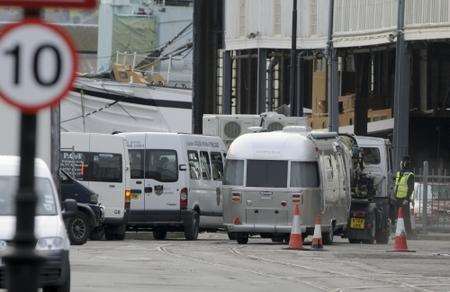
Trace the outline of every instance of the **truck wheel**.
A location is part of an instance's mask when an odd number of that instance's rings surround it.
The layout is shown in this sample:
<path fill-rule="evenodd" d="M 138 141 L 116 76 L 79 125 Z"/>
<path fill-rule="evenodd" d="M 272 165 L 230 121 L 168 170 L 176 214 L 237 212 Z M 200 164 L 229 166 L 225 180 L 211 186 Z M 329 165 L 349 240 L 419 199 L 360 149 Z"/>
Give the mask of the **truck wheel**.
<path fill-rule="evenodd" d="M 153 231 L 153 238 L 156 240 L 165 240 L 167 237 L 167 231 L 163 229 L 158 229 Z"/>
<path fill-rule="evenodd" d="M 197 240 L 199 231 L 199 223 L 200 217 L 198 213 L 194 211 L 192 215 L 189 217 L 191 217 L 187 225 L 186 224 L 184 229 L 185 229 L 184 233 L 186 241 L 187 240 Z"/>
<path fill-rule="evenodd" d="M 332 225 L 330 226 L 330 230 L 331 231 L 322 233 L 323 244 L 325 245 L 329 245 L 333 244 L 334 240 L 334 226 Z"/>
<path fill-rule="evenodd" d="M 105 230 L 103 226 L 100 226 L 93 229 L 90 234 L 90 239 L 94 241 L 99 241 L 103 239 L 105 234 Z"/>
<path fill-rule="evenodd" d="M 236 233 L 229 232 L 227 233 L 228 235 L 229 240 L 236 240 Z"/>
<path fill-rule="evenodd" d="M 84 213 L 80 212 L 76 212 L 72 217 L 68 219 L 67 226 L 68 236 L 72 245 L 82 245 L 86 243 L 88 239 L 89 233 L 89 222 L 88 218 Z"/>
<path fill-rule="evenodd" d="M 387 229 L 379 230 L 376 234 L 376 240 L 377 244 L 388 244 L 389 240 L 390 233 L 389 231 L 389 227 L 385 228 Z"/>
<path fill-rule="evenodd" d="M 249 239 L 249 235 L 246 233 L 237 233 L 236 236 L 236 240 L 238 244 L 247 244 Z"/>

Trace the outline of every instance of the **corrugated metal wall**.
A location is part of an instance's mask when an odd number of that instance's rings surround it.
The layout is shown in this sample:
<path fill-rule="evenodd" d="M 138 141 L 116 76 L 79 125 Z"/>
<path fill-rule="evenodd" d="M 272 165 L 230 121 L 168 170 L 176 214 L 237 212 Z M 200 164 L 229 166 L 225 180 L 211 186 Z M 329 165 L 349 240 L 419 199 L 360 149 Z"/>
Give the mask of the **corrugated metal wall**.
<path fill-rule="evenodd" d="M 282 0 L 225 0 L 225 34 L 226 46 L 227 50 L 238 49 L 265 48 L 281 48 L 286 49 L 290 48 L 291 29 L 292 17 L 292 1 Z M 326 45 L 326 40 L 328 25 L 328 18 L 329 0 L 299 0 L 298 6 L 298 48 L 324 48 Z"/>
<path fill-rule="evenodd" d="M 290 48 L 292 1 L 286 0 L 225 0 L 226 15 L 225 19 L 226 41 L 226 49 L 271 48 Z M 335 0 L 334 29 L 335 47 L 347 47 L 376 45 L 388 43 L 393 41 L 392 36 L 395 31 L 397 23 L 397 0 Z M 450 0 L 406 0 L 405 21 L 406 29 L 405 34 L 406 40 L 440 39 L 450 37 Z M 326 38 L 328 26 L 328 18 L 329 0 L 299 0 L 298 32 L 298 48 L 324 48 L 326 44 Z"/>

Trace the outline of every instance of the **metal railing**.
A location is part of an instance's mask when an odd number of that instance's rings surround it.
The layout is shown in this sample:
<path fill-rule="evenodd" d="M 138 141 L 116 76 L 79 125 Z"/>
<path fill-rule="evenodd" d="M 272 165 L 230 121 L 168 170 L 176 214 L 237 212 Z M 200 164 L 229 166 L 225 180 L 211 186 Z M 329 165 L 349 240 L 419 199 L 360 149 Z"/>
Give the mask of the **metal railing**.
<path fill-rule="evenodd" d="M 450 171 L 443 169 L 430 169 L 427 161 L 425 161 L 421 170 L 417 173 L 416 178 L 413 202 L 414 208 L 414 213 L 416 221 L 416 229 L 425 232 L 429 231 L 444 232 L 450 232 Z"/>

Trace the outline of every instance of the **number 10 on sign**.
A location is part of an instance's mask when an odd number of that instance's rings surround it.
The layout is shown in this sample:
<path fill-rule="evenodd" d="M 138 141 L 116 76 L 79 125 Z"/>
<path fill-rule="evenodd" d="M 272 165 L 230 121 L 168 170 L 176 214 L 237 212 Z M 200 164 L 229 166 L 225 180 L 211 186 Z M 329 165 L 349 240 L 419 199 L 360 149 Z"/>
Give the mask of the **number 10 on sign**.
<path fill-rule="evenodd" d="M 43 108 L 54 104 L 67 95 L 73 84 L 77 67 L 77 57 L 72 42 L 61 29 L 38 20 L 33 19 L 24 21 L 18 24 L 14 24 L 7 27 L 0 32 L 0 63 L 2 67 L 0 71 L 0 96 L 9 103 L 18 107 L 25 112 L 33 113 Z"/>

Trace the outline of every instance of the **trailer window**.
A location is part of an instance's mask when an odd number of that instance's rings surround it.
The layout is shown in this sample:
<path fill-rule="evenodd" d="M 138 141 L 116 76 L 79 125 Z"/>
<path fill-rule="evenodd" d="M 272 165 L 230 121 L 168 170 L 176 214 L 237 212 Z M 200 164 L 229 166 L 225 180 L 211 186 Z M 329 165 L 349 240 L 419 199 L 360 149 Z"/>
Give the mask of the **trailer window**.
<path fill-rule="evenodd" d="M 145 157 L 145 179 L 152 179 L 156 180 L 160 182 L 174 182 L 178 181 L 178 165 L 177 152 L 174 150 L 146 150 Z"/>
<path fill-rule="evenodd" d="M 80 181 L 89 180 L 88 174 L 89 166 L 89 159 L 90 161 L 89 153 L 85 152 L 61 151 L 60 154 L 60 160 L 61 158 L 60 165 L 61 169 L 71 176 L 73 178 Z"/>
<path fill-rule="evenodd" d="M 130 168 L 130 175 L 132 179 L 140 179 L 144 178 L 144 155 L 145 151 L 143 150 L 129 150 Z"/>
<path fill-rule="evenodd" d="M 188 151 L 188 155 L 190 174 L 190 178 L 194 180 L 200 180 L 201 178 L 200 162 L 199 161 L 198 152 L 196 151 Z"/>
<path fill-rule="evenodd" d="M 288 161 L 280 161 L 258 160 L 247 160 L 247 187 L 257 187 L 280 188 L 287 188 Z"/>
<path fill-rule="evenodd" d="M 122 182 L 122 155 L 118 154 L 104 153 L 92 153 L 92 166 L 90 170 L 89 177 L 90 181 L 115 182 Z"/>
<path fill-rule="evenodd" d="M 362 147 L 363 157 L 364 163 L 367 165 L 376 165 L 380 164 L 381 160 L 380 153 L 379 149 L 374 147 L 364 147 L 363 149 Z"/>
<path fill-rule="evenodd" d="M 211 155 L 212 175 L 214 180 L 220 180 L 220 182 L 223 178 L 223 162 L 221 153 L 216 152 L 212 152 Z"/>
<path fill-rule="evenodd" d="M 227 160 L 225 166 L 225 170 L 224 185 L 239 186 L 243 186 L 244 178 L 244 161 L 242 160 Z"/>
<path fill-rule="evenodd" d="M 211 178 L 211 172 L 210 161 L 208 152 L 206 152 L 202 151 L 201 153 L 200 151 L 200 161 L 202 172 L 202 178 L 205 180 L 210 180 Z"/>
<path fill-rule="evenodd" d="M 290 183 L 291 187 L 314 188 L 319 187 L 320 183 L 318 166 L 317 162 L 291 162 L 291 168 Z"/>

